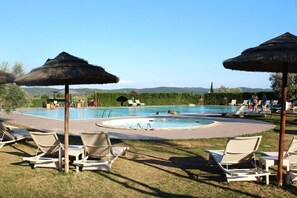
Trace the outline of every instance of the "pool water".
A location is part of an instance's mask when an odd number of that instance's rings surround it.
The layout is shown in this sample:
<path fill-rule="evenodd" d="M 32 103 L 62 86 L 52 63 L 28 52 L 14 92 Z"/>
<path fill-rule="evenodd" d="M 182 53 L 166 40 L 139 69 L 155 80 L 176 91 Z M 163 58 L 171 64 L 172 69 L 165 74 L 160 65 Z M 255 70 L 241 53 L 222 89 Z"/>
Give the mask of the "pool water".
<path fill-rule="evenodd" d="M 119 119 L 106 121 L 102 122 L 102 125 L 108 127 L 124 129 L 136 129 L 138 130 L 143 129 L 147 130 L 178 129 L 182 129 L 186 128 L 187 129 L 210 125 L 215 123 L 216 122 L 209 120 L 205 119 L 174 117 L 153 117 L 149 118 L 139 118 Z"/>
<path fill-rule="evenodd" d="M 172 110 L 181 113 L 196 113 L 200 114 L 219 113 L 228 113 L 235 112 L 240 107 L 232 106 L 189 106 L 183 105 L 185 106 L 145 106 L 125 107 L 103 108 L 70 108 L 69 117 L 70 120 L 94 119 L 99 118 L 114 118 L 132 116 L 152 116 L 156 115 L 156 112 L 159 112 L 159 115 L 167 115 L 168 110 Z M 31 109 L 19 110 L 18 113 L 31 115 L 36 116 L 49 118 L 63 120 L 64 118 L 64 108 L 58 108 L 53 110 L 45 109 Z"/>

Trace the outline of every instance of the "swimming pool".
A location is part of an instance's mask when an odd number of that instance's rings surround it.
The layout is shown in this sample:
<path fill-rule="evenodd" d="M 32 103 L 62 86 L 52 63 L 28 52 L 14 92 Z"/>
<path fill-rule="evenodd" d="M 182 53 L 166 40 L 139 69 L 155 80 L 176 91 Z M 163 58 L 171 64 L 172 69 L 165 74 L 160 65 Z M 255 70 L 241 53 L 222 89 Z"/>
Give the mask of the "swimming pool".
<path fill-rule="evenodd" d="M 181 129 L 190 129 L 202 127 L 208 127 L 217 124 L 217 122 L 211 120 L 185 117 L 167 116 L 160 116 L 155 117 L 148 117 L 136 118 L 114 119 L 102 122 L 102 127 L 116 128 L 121 129 L 125 129 L 146 130 L 160 130 Z"/>
<path fill-rule="evenodd" d="M 181 113 L 197 113 L 202 114 L 223 113 L 221 112 L 229 113 L 234 112 L 239 108 L 235 106 L 189 106 L 183 105 L 185 106 L 144 106 L 126 107 L 102 108 L 69 108 L 69 119 L 72 120 L 93 119 L 100 118 L 115 118 L 131 116 L 155 116 L 157 111 L 162 115 L 167 115 L 168 110 L 172 110 Z M 43 117 L 62 120 L 64 119 L 64 108 L 58 108 L 53 110 L 45 109 L 28 109 L 18 110 L 18 113 L 30 115 L 34 116 Z"/>

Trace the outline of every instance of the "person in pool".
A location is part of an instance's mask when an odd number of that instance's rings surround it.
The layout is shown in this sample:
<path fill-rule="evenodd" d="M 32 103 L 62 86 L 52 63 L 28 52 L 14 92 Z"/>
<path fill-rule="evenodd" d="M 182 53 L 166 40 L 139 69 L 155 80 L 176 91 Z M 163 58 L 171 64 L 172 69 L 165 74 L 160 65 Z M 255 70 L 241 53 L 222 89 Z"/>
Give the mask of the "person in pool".
<path fill-rule="evenodd" d="M 177 114 L 177 112 L 173 110 L 168 110 L 168 114 L 172 114 L 173 115 Z"/>

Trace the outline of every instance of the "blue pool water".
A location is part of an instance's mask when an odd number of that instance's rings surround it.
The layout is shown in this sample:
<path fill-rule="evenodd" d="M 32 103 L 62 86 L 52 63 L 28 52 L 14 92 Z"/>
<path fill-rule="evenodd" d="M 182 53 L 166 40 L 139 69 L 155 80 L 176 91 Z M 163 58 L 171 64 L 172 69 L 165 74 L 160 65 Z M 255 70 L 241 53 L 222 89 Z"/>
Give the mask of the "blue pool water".
<path fill-rule="evenodd" d="M 127 107 L 103 108 L 70 108 L 69 117 L 70 121 L 71 120 L 92 119 L 97 118 L 106 118 L 110 117 L 113 118 L 131 116 L 151 116 L 156 115 L 156 112 L 158 112 L 162 115 L 167 115 L 168 110 L 172 110 L 181 113 L 197 113 L 201 114 L 218 113 L 222 113 L 224 112 L 229 113 L 234 112 L 239 108 L 235 106 L 137 106 L 135 107 Z M 56 109 L 52 110 L 46 109 L 37 109 L 19 110 L 18 112 L 22 114 L 26 114 L 36 116 L 64 120 L 64 109 L 62 108 L 60 109 Z"/>

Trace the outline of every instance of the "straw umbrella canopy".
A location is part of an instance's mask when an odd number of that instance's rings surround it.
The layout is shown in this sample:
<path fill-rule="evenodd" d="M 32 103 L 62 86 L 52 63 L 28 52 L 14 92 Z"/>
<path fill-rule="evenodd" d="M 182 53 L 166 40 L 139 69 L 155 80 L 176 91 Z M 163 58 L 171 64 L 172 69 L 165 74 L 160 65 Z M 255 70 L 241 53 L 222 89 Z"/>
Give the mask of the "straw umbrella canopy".
<path fill-rule="evenodd" d="M 283 180 L 282 169 L 283 163 L 284 141 L 285 133 L 286 117 L 286 113 L 287 89 L 287 85 L 288 73 L 297 73 L 297 37 L 288 32 L 277 37 L 267 41 L 258 46 L 259 47 L 250 48 L 244 51 L 238 56 L 224 61 L 223 64 L 225 68 L 235 70 L 248 71 L 271 72 L 282 72 L 282 103 L 281 118 L 280 131 L 279 144 L 278 167 L 278 184 L 282 186 Z"/>
<path fill-rule="evenodd" d="M 96 84 L 117 83 L 119 80 L 119 78 L 105 71 L 105 69 L 99 66 L 91 65 L 86 61 L 80 58 L 71 55 L 65 52 L 62 52 L 57 56 L 53 59 L 48 59 L 45 64 L 40 67 L 34 69 L 29 73 L 15 80 L 16 84 L 20 85 L 33 86 L 63 85 L 65 85 L 65 106 L 64 127 L 65 143 L 64 141 L 65 153 L 65 172 L 67 173 L 69 170 L 69 156 L 68 152 L 69 140 L 69 86 L 71 84 Z"/>
<path fill-rule="evenodd" d="M 15 75 L 11 74 L 12 73 L 7 73 L 3 71 L 0 71 L 0 84 L 10 83 L 14 83 L 15 78 L 16 79 Z"/>

